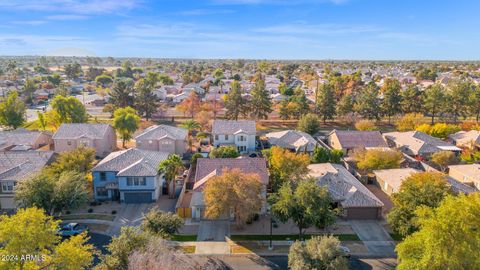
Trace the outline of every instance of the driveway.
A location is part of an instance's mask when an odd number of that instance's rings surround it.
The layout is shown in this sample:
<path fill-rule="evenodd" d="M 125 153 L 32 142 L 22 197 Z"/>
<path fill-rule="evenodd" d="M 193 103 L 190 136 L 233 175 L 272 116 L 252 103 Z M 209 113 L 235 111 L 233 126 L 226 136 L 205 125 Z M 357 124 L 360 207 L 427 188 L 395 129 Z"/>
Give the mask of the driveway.
<path fill-rule="evenodd" d="M 197 241 L 225 241 L 225 236 L 230 234 L 229 228 L 230 226 L 230 222 L 226 220 L 202 220 L 200 222 L 197 237 Z"/>
<path fill-rule="evenodd" d="M 154 207 L 157 207 L 161 210 L 167 212 L 174 212 L 177 199 L 169 199 L 168 196 L 161 196 L 156 203 L 142 204 L 121 204 L 121 206 L 117 212 L 115 219 L 112 226 L 111 225 L 107 232 L 110 235 L 117 235 L 120 233 L 121 227 L 126 226 L 139 226 L 141 223 L 145 214 Z"/>
<path fill-rule="evenodd" d="M 374 220 L 350 220 L 351 227 L 363 242 L 371 254 L 371 255 L 375 256 L 388 258 L 389 257 L 396 257 L 395 248 L 394 242 L 390 236 L 379 222 Z"/>

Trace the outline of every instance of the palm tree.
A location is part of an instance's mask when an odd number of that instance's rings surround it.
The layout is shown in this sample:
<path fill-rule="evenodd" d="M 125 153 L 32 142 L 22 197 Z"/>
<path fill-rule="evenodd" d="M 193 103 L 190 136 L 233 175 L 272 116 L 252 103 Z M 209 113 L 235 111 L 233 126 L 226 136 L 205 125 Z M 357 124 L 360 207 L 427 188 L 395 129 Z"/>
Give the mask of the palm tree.
<path fill-rule="evenodd" d="M 165 160 L 161 162 L 159 166 L 158 171 L 160 174 L 164 174 L 164 177 L 167 183 L 167 194 L 168 192 L 170 198 L 174 198 L 175 196 L 175 179 L 178 174 L 181 173 L 184 168 L 184 166 L 180 156 L 173 154 L 172 154 Z M 173 180 L 173 194 L 170 190 L 170 184 Z"/>
<path fill-rule="evenodd" d="M 201 127 L 201 125 L 197 122 L 194 120 L 191 119 L 187 120 L 179 126 L 188 130 L 188 140 L 189 148 L 191 151 L 193 142 L 193 138 L 192 134 L 193 130 L 200 129 Z"/>

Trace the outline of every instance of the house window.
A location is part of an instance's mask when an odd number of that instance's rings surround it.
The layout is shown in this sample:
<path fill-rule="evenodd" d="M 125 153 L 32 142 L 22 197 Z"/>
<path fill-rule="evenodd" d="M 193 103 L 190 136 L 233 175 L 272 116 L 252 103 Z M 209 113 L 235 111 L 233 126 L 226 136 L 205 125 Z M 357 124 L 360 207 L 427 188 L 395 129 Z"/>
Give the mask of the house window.
<path fill-rule="evenodd" d="M 13 192 L 14 186 L 16 186 L 16 182 L 14 181 L 7 181 L 2 183 L 2 192 Z"/>
<path fill-rule="evenodd" d="M 238 140 L 242 142 L 246 141 L 246 137 L 242 135 L 241 134 L 238 138 Z"/>
<path fill-rule="evenodd" d="M 146 186 L 146 177 L 127 177 L 127 186 Z"/>
<path fill-rule="evenodd" d="M 72 144 L 71 141 L 67 141 L 67 145 L 71 146 L 70 145 Z"/>
<path fill-rule="evenodd" d="M 106 188 L 102 187 L 97 187 L 96 190 L 97 196 L 104 197 L 104 196 L 108 196 L 108 192 L 107 192 Z"/>
<path fill-rule="evenodd" d="M 219 136 L 217 135 L 215 135 L 215 140 L 219 141 L 217 140 L 219 140 Z"/>
<path fill-rule="evenodd" d="M 237 148 L 238 152 L 245 152 L 246 150 L 246 146 L 238 146 Z"/>
<path fill-rule="evenodd" d="M 229 139 L 229 135 L 225 135 L 225 140 L 228 140 Z"/>
<path fill-rule="evenodd" d="M 107 180 L 106 177 L 106 172 L 100 172 L 100 180 L 102 181 L 106 181 Z"/>

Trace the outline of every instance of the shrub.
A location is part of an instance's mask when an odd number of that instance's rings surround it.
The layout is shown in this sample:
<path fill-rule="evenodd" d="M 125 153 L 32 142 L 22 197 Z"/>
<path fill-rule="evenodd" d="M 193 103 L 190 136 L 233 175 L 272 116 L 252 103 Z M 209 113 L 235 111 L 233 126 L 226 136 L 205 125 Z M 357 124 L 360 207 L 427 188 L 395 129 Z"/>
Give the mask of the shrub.
<path fill-rule="evenodd" d="M 355 124 L 355 128 L 360 131 L 373 131 L 378 130 L 378 128 L 373 121 L 367 120 L 361 120 Z"/>

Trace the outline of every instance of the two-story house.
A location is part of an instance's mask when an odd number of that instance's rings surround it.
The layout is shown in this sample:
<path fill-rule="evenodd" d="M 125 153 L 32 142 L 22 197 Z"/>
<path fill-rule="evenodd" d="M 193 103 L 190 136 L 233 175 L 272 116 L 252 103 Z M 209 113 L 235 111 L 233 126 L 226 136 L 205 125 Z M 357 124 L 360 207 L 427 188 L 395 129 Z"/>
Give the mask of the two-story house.
<path fill-rule="evenodd" d="M 62 124 L 53 137 L 55 152 L 71 151 L 79 147 L 92 148 L 96 149 L 96 156 L 100 157 L 104 157 L 116 149 L 116 133 L 114 129 L 111 125 L 105 124 L 70 123 L 66 124 Z"/>
<path fill-rule="evenodd" d="M 266 212 L 266 190 L 269 180 L 268 172 L 265 159 L 261 158 L 253 158 L 245 157 L 243 158 L 218 158 L 214 159 L 206 158 L 199 158 L 197 161 L 192 190 L 190 191 L 191 195 L 189 205 L 191 209 L 191 217 L 195 219 L 200 219 L 204 217 L 206 206 L 204 198 L 203 190 L 210 179 L 215 176 L 220 176 L 226 170 L 238 169 L 243 173 L 251 173 L 258 174 L 262 187 L 261 195 L 263 202 L 261 206 L 259 206 L 261 215 Z"/>
<path fill-rule="evenodd" d="M 92 169 L 94 192 L 94 197 L 96 201 L 117 200 L 124 203 L 150 203 L 156 201 L 161 194 L 165 181 L 162 175 L 158 173 L 159 164 L 168 157 L 170 153 L 132 148 L 130 149 L 114 152 L 110 154 L 102 160 Z"/>
<path fill-rule="evenodd" d="M 135 137 L 136 145 L 137 148 L 146 150 L 167 152 L 169 153 L 176 154 L 181 156 L 187 151 L 188 147 L 187 139 L 188 133 L 186 129 L 165 125 L 155 125 L 146 129 L 141 133 Z"/>
<path fill-rule="evenodd" d="M 225 146 L 229 146 L 234 145 L 241 154 L 250 152 L 255 151 L 256 141 L 255 143 L 256 129 L 256 125 L 255 121 L 243 120 L 233 121 L 235 120 L 214 120 L 212 127 L 212 137 L 214 147 Z"/>
<path fill-rule="evenodd" d="M 55 157 L 54 152 L 50 151 L 8 151 L 4 152 L 0 152 L 0 206 L 2 210 L 16 209 L 16 205 L 14 201 L 14 195 L 15 187 L 19 181 L 21 181 L 39 172 L 44 167 L 52 163 Z"/>

